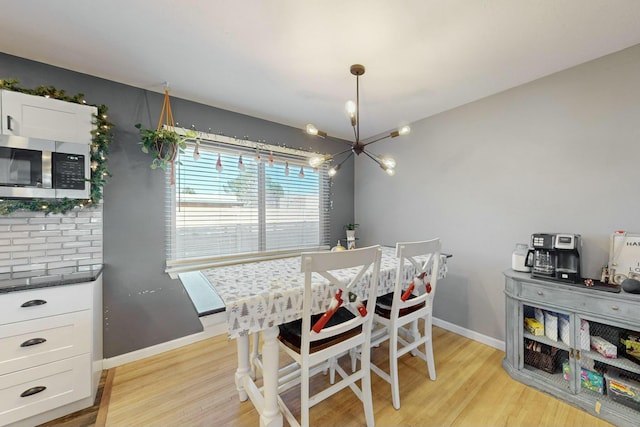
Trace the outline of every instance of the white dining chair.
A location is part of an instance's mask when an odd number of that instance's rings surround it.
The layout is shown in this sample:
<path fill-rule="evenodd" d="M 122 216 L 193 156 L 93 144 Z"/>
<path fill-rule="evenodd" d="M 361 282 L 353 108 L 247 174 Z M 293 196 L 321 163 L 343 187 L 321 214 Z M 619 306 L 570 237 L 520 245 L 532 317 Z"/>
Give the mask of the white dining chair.
<path fill-rule="evenodd" d="M 426 362 L 430 379 L 436 381 L 436 375 L 432 343 L 432 321 L 433 301 L 437 285 L 441 253 L 441 240 L 437 238 L 432 240 L 411 242 L 399 242 L 396 246 L 396 254 L 398 261 L 394 291 L 377 298 L 374 319 L 374 329 L 372 337 L 372 346 L 377 346 L 385 341 L 389 340 L 389 374 L 378 366 L 371 364 L 371 370 L 385 380 L 391 385 L 392 400 L 395 410 L 400 408 L 398 369 L 398 359 L 410 351 L 412 355 L 422 358 Z M 423 329 L 421 333 L 418 323 L 419 318 L 424 320 Z M 424 345 L 424 353 L 418 348 Z"/>
<path fill-rule="evenodd" d="M 301 319 L 280 326 L 279 340 L 282 348 L 295 361 L 279 371 L 278 403 L 285 417 L 291 426 L 310 426 L 309 409 L 323 400 L 349 386 L 363 403 L 367 427 L 374 427 L 374 422 L 370 370 L 370 341 L 381 256 L 380 245 L 347 251 L 305 253 L 301 255 L 301 269 L 304 274 L 303 312 Z M 317 285 L 320 275 L 337 291 L 326 313 L 312 314 L 317 311 L 317 303 L 313 298 L 313 286 Z M 300 415 L 300 423 L 280 396 L 285 391 L 300 384 Z M 357 349 L 361 356 L 360 369 L 349 374 L 335 361 L 352 349 Z M 310 396 L 310 377 L 329 369 L 332 374 L 328 387 Z M 353 273 L 339 279 L 339 270 L 354 269 Z M 335 382 L 334 372 L 338 373 L 339 381 Z M 366 304 L 354 297 L 359 294 Z M 360 379 L 360 387 L 355 383 Z"/>

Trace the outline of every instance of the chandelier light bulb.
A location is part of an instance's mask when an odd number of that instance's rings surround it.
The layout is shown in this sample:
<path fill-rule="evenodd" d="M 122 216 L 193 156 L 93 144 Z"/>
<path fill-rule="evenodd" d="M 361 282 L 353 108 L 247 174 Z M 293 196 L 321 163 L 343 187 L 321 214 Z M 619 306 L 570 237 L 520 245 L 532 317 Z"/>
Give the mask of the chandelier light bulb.
<path fill-rule="evenodd" d="M 405 135 L 409 134 L 411 130 L 410 127 L 411 126 L 406 125 L 404 126 L 402 126 L 398 131 L 399 135 Z"/>
<path fill-rule="evenodd" d="M 395 169 L 393 168 L 388 168 L 384 171 L 390 176 L 394 176 L 395 174 Z"/>
<path fill-rule="evenodd" d="M 332 167 L 328 170 L 327 174 L 328 172 L 329 177 L 332 177 L 336 175 L 337 171 L 334 167 Z"/>
<path fill-rule="evenodd" d="M 312 124 L 307 124 L 306 126 L 306 130 L 307 134 L 312 135 L 317 135 L 318 133 L 318 129 Z"/>
<path fill-rule="evenodd" d="M 216 165 L 216 169 L 218 172 L 222 172 L 223 168 L 222 162 L 221 161 L 221 157 L 219 153 Z"/>
<path fill-rule="evenodd" d="M 352 119 L 354 119 L 356 115 L 356 107 L 357 109 L 355 102 L 351 100 L 350 100 L 346 102 L 345 107 L 346 112 L 348 116 Z"/>
<path fill-rule="evenodd" d="M 325 161 L 325 156 L 314 156 L 309 159 L 309 165 L 314 168 L 316 168 L 323 164 Z"/>
<path fill-rule="evenodd" d="M 388 168 L 394 169 L 396 166 L 396 162 L 393 158 L 389 157 L 387 157 L 381 159 L 382 163 Z"/>

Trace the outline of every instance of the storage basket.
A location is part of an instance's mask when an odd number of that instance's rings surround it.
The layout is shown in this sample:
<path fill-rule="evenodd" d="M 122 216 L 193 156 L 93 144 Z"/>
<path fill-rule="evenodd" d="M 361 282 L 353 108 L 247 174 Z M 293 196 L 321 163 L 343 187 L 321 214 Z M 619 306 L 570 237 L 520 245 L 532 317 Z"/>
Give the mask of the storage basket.
<path fill-rule="evenodd" d="M 559 365 L 559 358 L 560 354 L 557 348 L 525 339 L 524 358 L 524 363 L 535 368 L 539 369 L 548 373 L 553 374 L 558 370 Z"/>

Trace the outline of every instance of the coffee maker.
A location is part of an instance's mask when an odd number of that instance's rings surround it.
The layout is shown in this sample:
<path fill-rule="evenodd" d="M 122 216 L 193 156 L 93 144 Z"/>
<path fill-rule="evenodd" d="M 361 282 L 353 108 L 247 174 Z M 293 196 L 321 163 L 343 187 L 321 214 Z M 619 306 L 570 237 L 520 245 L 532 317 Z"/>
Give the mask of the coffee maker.
<path fill-rule="evenodd" d="M 581 280 L 580 259 L 580 255 L 582 243 L 580 235 L 576 234 L 546 233 L 536 233 L 531 236 L 530 248 L 526 260 L 525 265 L 531 268 L 531 276 L 533 277 L 571 283 L 579 283 Z"/>

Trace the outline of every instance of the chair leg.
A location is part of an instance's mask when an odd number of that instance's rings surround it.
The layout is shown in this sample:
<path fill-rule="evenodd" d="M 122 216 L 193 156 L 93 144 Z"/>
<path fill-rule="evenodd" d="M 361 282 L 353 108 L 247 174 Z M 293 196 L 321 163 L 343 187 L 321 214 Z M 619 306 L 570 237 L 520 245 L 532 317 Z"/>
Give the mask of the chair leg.
<path fill-rule="evenodd" d="M 335 381 L 335 368 L 337 361 L 338 360 L 334 357 L 333 357 L 329 359 L 329 376 L 330 384 L 334 385 Z"/>
<path fill-rule="evenodd" d="M 310 388 L 309 368 L 304 363 L 301 367 L 301 395 L 300 408 L 301 420 L 300 427 L 309 427 L 309 397 L 310 393 L 309 386 Z"/>
<path fill-rule="evenodd" d="M 398 357 L 397 353 L 398 339 L 398 331 L 396 326 L 390 328 L 389 345 L 389 354 L 390 372 L 392 399 L 393 405 L 396 410 L 400 409 L 399 387 L 398 370 Z"/>
<path fill-rule="evenodd" d="M 357 364 L 358 353 L 356 349 L 354 348 L 355 349 L 350 349 L 349 352 L 351 360 L 351 367 L 352 373 L 356 372 Z"/>
<path fill-rule="evenodd" d="M 361 369 L 363 372 L 363 376 L 361 380 L 361 392 L 367 427 L 374 427 L 375 424 L 374 419 L 373 403 L 371 386 L 370 353 L 370 349 L 362 347 L 361 356 Z"/>
<path fill-rule="evenodd" d="M 416 319 L 415 321 L 411 322 L 410 331 L 410 333 L 413 339 L 413 342 L 415 342 L 421 338 L 421 335 L 418 328 L 418 320 Z M 409 353 L 413 356 L 417 356 L 417 354 L 414 349 Z"/>
<path fill-rule="evenodd" d="M 434 357 L 433 353 L 432 338 L 432 319 L 430 315 L 425 320 L 425 336 L 428 336 L 428 339 L 425 343 L 425 354 L 427 357 L 428 370 L 430 379 L 434 381 L 436 380 L 436 375 Z"/>

